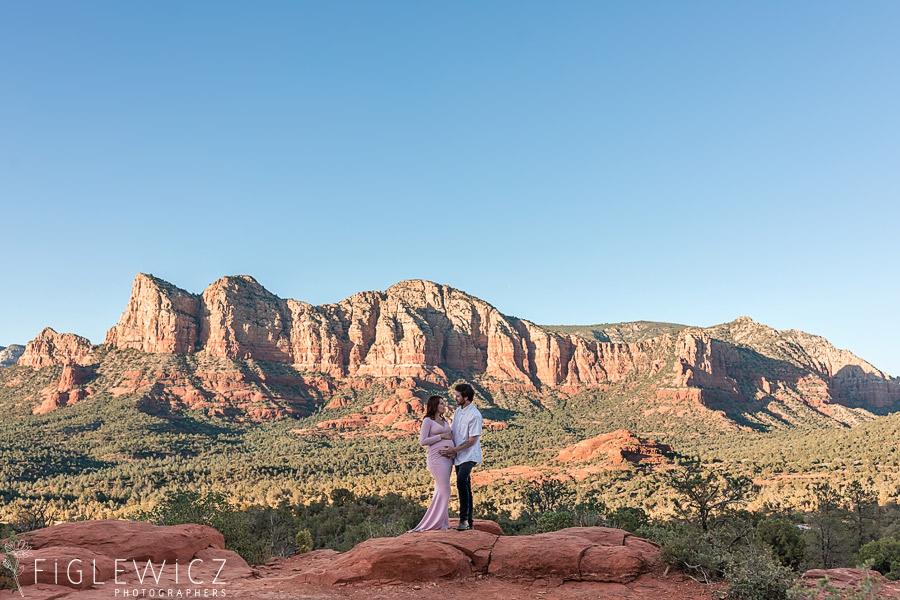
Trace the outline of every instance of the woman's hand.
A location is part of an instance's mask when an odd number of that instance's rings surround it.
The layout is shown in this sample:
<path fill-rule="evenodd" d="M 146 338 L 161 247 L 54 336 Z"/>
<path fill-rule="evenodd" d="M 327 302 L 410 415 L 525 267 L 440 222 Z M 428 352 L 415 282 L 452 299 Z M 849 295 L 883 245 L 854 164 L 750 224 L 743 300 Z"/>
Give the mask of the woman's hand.
<path fill-rule="evenodd" d="M 452 433 L 443 433 L 441 434 L 440 435 L 441 439 L 446 440 L 451 440 L 452 438 Z"/>

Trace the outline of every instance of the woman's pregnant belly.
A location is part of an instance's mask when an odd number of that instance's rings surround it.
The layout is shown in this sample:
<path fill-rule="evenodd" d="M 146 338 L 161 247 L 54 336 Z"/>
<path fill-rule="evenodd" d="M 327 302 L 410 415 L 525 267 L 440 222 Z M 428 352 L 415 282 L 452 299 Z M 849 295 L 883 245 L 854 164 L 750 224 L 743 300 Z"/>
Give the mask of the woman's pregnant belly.
<path fill-rule="evenodd" d="M 431 456 L 439 456 L 438 452 L 443 449 L 453 447 L 452 440 L 441 440 L 436 443 L 429 446 L 428 455 Z"/>

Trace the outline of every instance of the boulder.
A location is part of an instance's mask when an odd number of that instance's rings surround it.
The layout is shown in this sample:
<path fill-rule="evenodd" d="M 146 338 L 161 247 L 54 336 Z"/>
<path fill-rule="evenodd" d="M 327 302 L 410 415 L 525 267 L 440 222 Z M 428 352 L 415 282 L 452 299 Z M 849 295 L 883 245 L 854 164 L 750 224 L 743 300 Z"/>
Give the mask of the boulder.
<path fill-rule="evenodd" d="M 578 565 L 580 580 L 616 583 L 626 583 L 633 580 L 646 570 L 647 563 L 639 550 L 625 546 L 592 546 L 587 548 L 581 556 Z"/>
<path fill-rule="evenodd" d="M 481 531 L 498 536 L 505 535 L 500 525 L 494 521 L 483 519 L 475 519 L 473 523 L 473 530 Z M 458 517 L 449 519 L 450 528 L 455 529 L 458 525 Z"/>
<path fill-rule="evenodd" d="M 114 577 L 115 565 L 113 558 L 84 548 L 72 546 L 48 546 L 30 551 L 28 556 L 20 562 L 23 570 L 18 579 L 22 585 L 46 584 L 63 586 L 78 589 L 85 589 L 93 586 L 95 582 L 103 582 Z"/>
<path fill-rule="evenodd" d="M 408 534 L 397 538 L 376 538 L 365 541 L 339 556 L 322 571 L 310 574 L 302 580 L 312 583 L 338 584 L 367 581 L 372 582 L 409 582 L 464 578 L 473 574 L 472 562 L 463 551 L 453 545 L 429 540 L 433 536 Z"/>
<path fill-rule="evenodd" d="M 430 531 L 404 534 L 427 540 L 452 546 L 466 555 L 472 564 L 472 568 L 475 573 L 486 573 L 490 561 L 492 549 L 496 542 L 498 535 L 492 532 L 486 532 L 485 530 L 457 531 L 453 528 L 446 530 Z M 499 526 L 495 524 L 495 529 L 499 530 Z M 484 523 L 493 523 L 489 520 Z"/>
<path fill-rule="evenodd" d="M 579 559 L 586 550 L 593 545 L 588 539 L 577 536 L 567 536 L 554 533 L 525 536 L 509 536 L 499 537 L 493 549 L 488 572 L 492 575 L 510 578 L 552 578 L 566 580 L 580 580 Z"/>
<path fill-rule="evenodd" d="M 197 524 L 187 524 L 171 526 L 158 526 L 145 522 L 108 519 L 64 523 L 22 534 L 18 537 L 26 542 L 34 549 L 56 546 L 80 548 L 115 558 L 130 560 L 144 560 L 186 563 L 193 559 L 197 552 L 207 548 L 224 549 L 224 536 L 211 527 Z"/>

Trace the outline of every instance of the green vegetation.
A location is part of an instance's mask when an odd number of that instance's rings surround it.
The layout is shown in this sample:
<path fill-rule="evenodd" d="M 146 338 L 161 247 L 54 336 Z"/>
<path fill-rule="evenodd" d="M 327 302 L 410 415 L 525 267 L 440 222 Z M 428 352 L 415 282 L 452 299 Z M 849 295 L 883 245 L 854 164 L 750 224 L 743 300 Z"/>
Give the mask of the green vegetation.
<path fill-rule="evenodd" d="M 610 323 L 590 325 L 546 325 L 540 326 L 548 330 L 575 335 L 586 339 L 607 342 L 622 342 L 626 343 L 642 341 L 671 333 L 678 333 L 689 326 L 664 322 L 642 321 L 630 322 Z"/>
<path fill-rule="evenodd" d="M 717 411 L 684 402 L 675 413 L 656 410 L 654 387 L 659 379 L 624 379 L 615 388 L 572 395 L 479 391 L 478 404 L 486 418 L 508 424 L 506 429 L 484 433 L 485 462 L 474 473 L 524 466 L 544 475 L 533 481 L 497 477 L 476 487 L 477 517 L 497 520 L 509 534 L 524 534 L 583 525 L 614 525 L 661 543 L 666 560 L 701 581 L 726 581 L 732 598 L 785 597 L 796 574 L 807 568 L 857 565 L 866 562 L 892 579 L 900 575 L 900 413 L 877 417 L 860 409 L 841 408 L 845 424 L 827 417 L 798 399 L 762 399 L 757 406 L 736 406 L 721 398 Z M 14 366 L 0 370 L 0 519 L 4 535 L 67 520 L 98 518 L 140 518 L 159 523 L 200 522 L 222 530 L 227 545 L 253 563 L 321 548 L 347 549 L 368 537 L 400 534 L 417 524 L 432 493 L 432 481 L 415 435 L 391 438 L 369 431 L 345 437 L 316 429 L 316 423 L 355 413 L 391 392 L 378 386 L 329 394 L 273 383 L 291 370 L 289 366 L 249 361 L 242 363 L 200 356 L 145 355 L 136 351 L 106 351 L 101 348 L 101 365 L 86 384 L 105 391 L 122 384 L 125 370 L 195 372 L 200 369 L 237 370 L 246 376 L 252 391 L 295 399 L 262 401 L 259 408 L 282 408 L 294 416 L 252 424 L 226 412 L 220 416 L 173 405 L 165 395 L 97 393 L 71 406 L 44 414 L 31 414 L 43 391 L 59 379 L 61 367 L 32 370 Z M 555 458 L 561 448 L 619 428 L 675 446 L 677 457 L 694 459 L 660 467 L 604 464 L 601 458 L 573 478 Z M 337 394 L 348 399 L 339 409 L 325 407 Z M 738 348 L 746 361 L 763 360 L 746 348 Z M 419 397 L 446 390 L 418 389 Z M 670 372 L 675 364 L 670 360 L 659 372 Z"/>

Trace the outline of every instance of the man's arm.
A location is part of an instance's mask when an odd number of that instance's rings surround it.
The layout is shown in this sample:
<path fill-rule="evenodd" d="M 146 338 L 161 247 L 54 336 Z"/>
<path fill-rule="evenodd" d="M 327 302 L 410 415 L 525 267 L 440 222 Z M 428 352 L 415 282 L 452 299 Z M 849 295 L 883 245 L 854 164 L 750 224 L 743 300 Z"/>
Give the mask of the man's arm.
<path fill-rule="evenodd" d="M 477 442 L 479 437 L 478 435 L 474 435 L 469 437 L 463 444 L 451 449 L 456 453 L 460 452 L 471 447 Z"/>
<path fill-rule="evenodd" d="M 440 453 L 445 456 L 451 456 L 463 451 L 474 445 L 478 441 L 479 435 L 471 436 L 464 442 L 458 446 L 441 450 Z"/>

